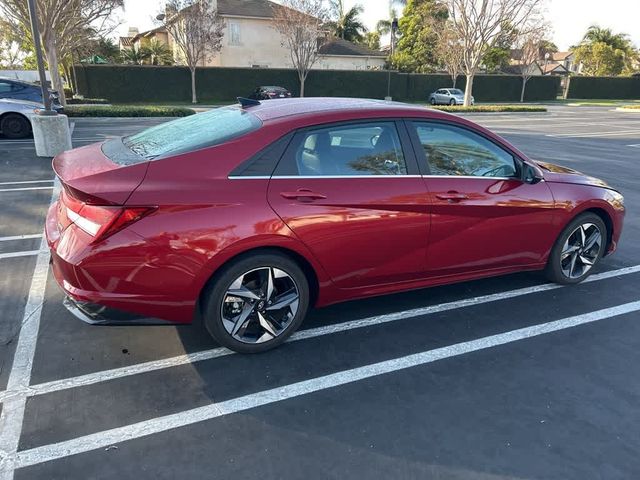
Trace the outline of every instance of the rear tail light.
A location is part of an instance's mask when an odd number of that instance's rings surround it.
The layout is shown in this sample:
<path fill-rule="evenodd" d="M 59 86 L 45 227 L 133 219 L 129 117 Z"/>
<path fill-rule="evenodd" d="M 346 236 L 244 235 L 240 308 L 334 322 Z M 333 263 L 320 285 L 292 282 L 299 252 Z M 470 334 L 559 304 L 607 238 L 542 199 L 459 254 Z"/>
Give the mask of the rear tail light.
<path fill-rule="evenodd" d="M 92 205 L 81 202 L 65 194 L 63 200 L 64 204 L 61 208 L 59 219 L 61 226 L 65 226 L 65 223 L 73 223 L 79 228 L 94 238 L 92 243 L 102 240 L 144 217 L 156 209 L 153 207 L 134 207 L 104 206 Z"/>

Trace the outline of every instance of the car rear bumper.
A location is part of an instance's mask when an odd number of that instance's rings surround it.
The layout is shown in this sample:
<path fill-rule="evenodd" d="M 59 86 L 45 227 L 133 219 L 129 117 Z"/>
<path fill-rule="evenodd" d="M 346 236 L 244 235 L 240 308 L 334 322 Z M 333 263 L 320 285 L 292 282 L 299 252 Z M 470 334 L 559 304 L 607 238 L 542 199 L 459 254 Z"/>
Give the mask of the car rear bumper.
<path fill-rule="evenodd" d="M 103 305 L 75 299 L 68 294 L 63 301 L 63 305 L 77 318 L 87 323 L 94 325 L 171 325 L 177 323 L 166 320 L 145 316 L 123 311 Z"/>
<path fill-rule="evenodd" d="M 46 219 L 45 234 L 51 254 L 52 271 L 55 279 L 67 298 L 65 305 L 73 315 L 88 323 L 106 325 L 165 324 L 182 324 L 192 322 L 195 309 L 195 300 L 182 300 L 147 289 L 136 280 L 136 275 L 145 268 L 146 259 L 142 256 L 133 255 L 132 250 L 137 253 L 140 249 L 133 249 L 128 245 L 117 247 L 98 249 L 90 246 L 85 234 L 74 225 L 70 225 L 61 233 L 58 227 L 57 216 L 58 202 L 51 206 Z M 152 270 L 154 266 L 150 264 L 148 268 Z"/>

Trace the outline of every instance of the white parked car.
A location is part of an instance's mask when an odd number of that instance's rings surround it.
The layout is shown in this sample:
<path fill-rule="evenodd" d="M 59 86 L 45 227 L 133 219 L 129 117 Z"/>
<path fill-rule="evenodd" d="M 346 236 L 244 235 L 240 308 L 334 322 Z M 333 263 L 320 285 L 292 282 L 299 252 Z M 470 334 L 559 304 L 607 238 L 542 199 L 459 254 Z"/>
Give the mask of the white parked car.
<path fill-rule="evenodd" d="M 37 110 L 45 108 L 41 103 L 23 100 L 5 99 L 0 99 L 0 134 L 7 138 L 13 139 L 24 138 L 30 136 L 32 132 L 31 121 L 31 117 L 35 115 Z"/>
<path fill-rule="evenodd" d="M 459 89 L 453 88 L 442 88 L 430 94 L 428 99 L 431 105 L 464 105 L 464 92 Z M 475 102 L 473 95 L 471 98 L 471 103 L 473 106 Z"/>

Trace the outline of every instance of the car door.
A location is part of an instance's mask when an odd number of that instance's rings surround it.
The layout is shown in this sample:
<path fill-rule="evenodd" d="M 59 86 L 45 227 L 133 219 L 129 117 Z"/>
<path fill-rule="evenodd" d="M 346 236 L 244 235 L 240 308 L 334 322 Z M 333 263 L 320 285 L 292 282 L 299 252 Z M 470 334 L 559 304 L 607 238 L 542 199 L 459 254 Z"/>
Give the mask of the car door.
<path fill-rule="evenodd" d="M 430 195 L 432 218 L 428 256 L 429 273 L 435 276 L 537 264 L 543 261 L 548 249 L 553 242 L 551 227 L 555 205 L 550 189 L 544 181 L 532 184 L 521 180 L 522 161 L 505 146 L 468 127 L 446 122 L 410 121 L 409 126 L 411 137 L 417 145 L 416 151 L 425 154 L 419 159 L 427 170 L 424 180 Z"/>
<path fill-rule="evenodd" d="M 444 90 L 440 89 L 441 90 L 437 90 L 435 97 L 436 97 L 436 103 L 439 104 L 445 103 L 445 99 Z"/>
<path fill-rule="evenodd" d="M 424 277 L 429 225 L 428 197 L 404 125 L 400 122 L 386 120 L 343 123 L 305 129 L 297 132 L 271 178 L 268 189 L 268 201 L 274 210 L 295 234 L 309 249 L 339 288 L 353 288 L 412 280 Z"/>

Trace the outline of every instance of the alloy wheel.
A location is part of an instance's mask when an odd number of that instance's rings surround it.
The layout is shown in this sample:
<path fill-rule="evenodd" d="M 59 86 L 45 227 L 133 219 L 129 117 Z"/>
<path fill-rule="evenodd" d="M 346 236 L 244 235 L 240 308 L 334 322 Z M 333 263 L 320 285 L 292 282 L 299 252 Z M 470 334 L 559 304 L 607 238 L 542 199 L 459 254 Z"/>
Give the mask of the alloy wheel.
<path fill-rule="evenodd" d="M 298 310 L 299 302 L 299 290 L 293 278 L 283 270 L 272 267 L 261 267 L 247 272 L 239 276 L 229 287 L 224 295 L 221 310 L 221 315 L 225 329 L 235 340 L 245 343 L 254 344 L 266 342 L 279 336 L 284 332 L 294 319 Z"/>
<path fill-rule="evenodd" d="M 597 225 L 590 223 L 585 223 L 580 225 L 567 237 L 562 250 L 560 258 L 562 272 L 567 278 L 574 279 L 582 277 L 591 269 L 598 259 L 602 244 L 602 233 Z"/>

